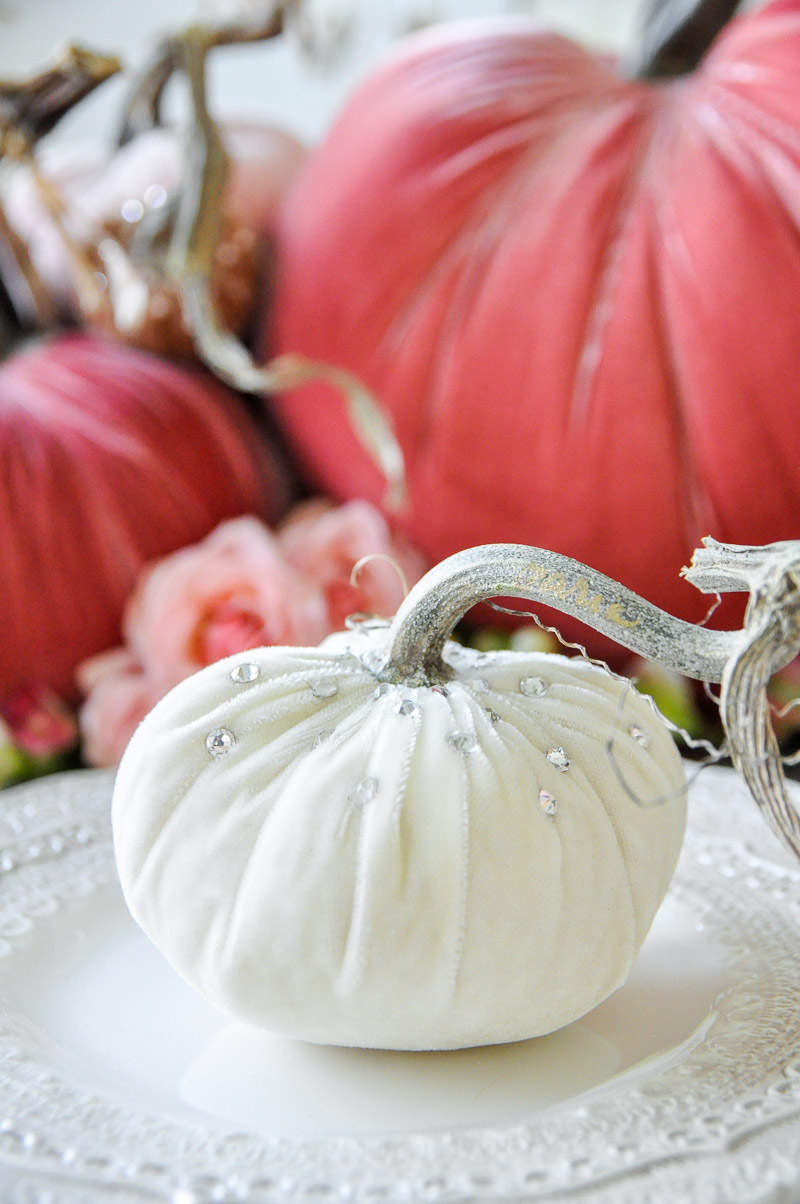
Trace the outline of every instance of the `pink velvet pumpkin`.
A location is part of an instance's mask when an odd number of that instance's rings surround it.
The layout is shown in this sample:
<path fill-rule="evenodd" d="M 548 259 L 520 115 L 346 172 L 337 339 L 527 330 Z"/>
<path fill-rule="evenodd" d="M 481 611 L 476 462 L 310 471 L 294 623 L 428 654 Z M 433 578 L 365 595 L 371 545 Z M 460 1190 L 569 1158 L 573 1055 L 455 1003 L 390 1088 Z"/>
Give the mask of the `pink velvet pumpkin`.
<path fill-rule="evenodd" d="M 286 198 L 280 219 L 280 281 L 264 351 L 300 352 L 358 373 L 392 413 L 407 460 L 411 501 L 399 521 L 415 543 L 431 560 L 483 541 L 520 541 L 546 546 L 590 563 L 677 613 L 696 618 L 704 605 L 676 574 L 702 535 L 753 544 L 797 536 L 800 523 L 800 0 L 782 0 L 730 22 L 694 74 L 665 83 L 623 78 L 613 64 L 522 21 L 459 23 L 419 35 L 388 59 L 357 92 Z M 282 422 L 317 485 L 337 496 L 381 500 L 382 482 L 348 427 L 341 401 L 321 385 L 277 403 Z"/>
<path fill-rule="evenodd" d="M 123 607 L 143 564 L 199 539 L 223 519 L 249 512 L 275 519 L 285 501 L 282 471 L 239 400 L 207 376 L 87 335 L 62 336 L 11 357 L 0 368 L 0 698 L 25 685 L 49 685 L 69 696 L 74 690 L 73 669 L 84 658 L 120 642 L 119 623 Z"/>

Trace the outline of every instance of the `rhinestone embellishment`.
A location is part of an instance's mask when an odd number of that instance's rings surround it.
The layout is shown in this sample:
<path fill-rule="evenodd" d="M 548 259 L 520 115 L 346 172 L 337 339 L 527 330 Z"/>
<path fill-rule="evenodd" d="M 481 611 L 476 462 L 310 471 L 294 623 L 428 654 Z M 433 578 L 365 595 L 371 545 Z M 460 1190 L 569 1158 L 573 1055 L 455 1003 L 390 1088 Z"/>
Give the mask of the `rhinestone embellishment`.
<path fill-rule="evenodd" d="M 390 693 L 392 688 L 389 683 L 383 682 L 374 689 L 373 694 L 373 699 L 377 701 L 382 697 Z"/>
<path fill-rule="evenodd" d="M 544 812 L 549 815 L 555 815 L 557 808 L 557 802 L 555 797 L 545 789 L 541 789 L 538 794 L 538 800 L 541 807 Z"/>
<path fill-rule="evenodd" d="M 393 709 L 397 714 L 405 716 L 413 716 L 419 712 L 419 705 L 411 699 L 406 698 L 396 702 Z"/>
<path fill-rule="evenodd" d="M 212 730 L 208 735 L 205 742 L 208 753 L 213 757 L 219 757 L 229 753 L 236 743 L 236 739 L 233 733 L 227 728 L 218 728 Z"/>
<path fill-rule="evenodd" d="M 379 648 L 368 648 L 358 653 L 358 658 L 361 664 L 370 673 L 376 674 L 380 671 L 385 653 Z"/>
<path fill-rule="evenodd" d="M 489 692 L 490 688 L 489 682 L 485 679 L 480 677 L 477 677 L 468 679 L 467 684 L 473 690 L 478 693 L 485 693 Z"/>
<path fill-rule="evenodd" d="M 488 716 L 493 725 L 500 721 L 500 716 L 497 712 L 490 708 L 485 708 Z"/>
<path fill-rule="evenodd" d="M 559 772 L 568 772 L 571 766 L 571 761 L 564 748 L 560 746 L 549 748 L 546 754 L 546 758 L 550 764 L 554 766 Z"/>
<path fill-rule="evenodd" d="M 647 730 L 637 725 L 633 725 L 630 729 L 630 736 L 644 748 L 647 748 L 649 741 L 649 734 Z"/>
<path fill-rule="evenodd" d="M 258 665 L 249 662 L 245 662 L 238 665 L 232 670 L 230 675 L 233 682 L 237 684 L 249 684 L 256 680 L 260 675 L 260 669 Z"/>
<path fill-rule="evenodd" d="M 520 692 L 527 697 L 541 697 L 547 692 L 547 684 L 542 678 L 534 676 L 529 676 L 520 680 L 519 687 Z"/>
<path fill-rule="evenodd" d="M 361 612 L 356 612 L 345 617 L 344 622 L 344 626 L 349 630 L 355 631 L 364 630 L 368 631 L 385 629 L 391 625 L 389 619 L 372 614 Z"/>
<path fill-rule="evenodd" d="M 357 785 L 355 789 L 353 798 L 355 803 L 359 808 L 364 806 L 373 800 L 376 796 L 378 792 L 379 784 L 376 778 L 372 777 L 364 777 Z"/>
<path fill-rule="evenodd" d="M 312 743 L 312 749 L 316 749 L 329 739 L 332 733 L 330 729 L 324 729 L 317 732 Z"/>
<path fill-rule="evenodd" d="M 339 689 L 338 684 L 334 678 L 330 677 L 322 677 L 308 683 L 313 696 L 318 699 L 326 699 L 332 697 L 337 694 Z"/>
<path fill-rule="evenodd" d="M 448 735 L 448 742 L 457 750 L 464 753 L 470 753 L 475 749 L 477 742 L 475 738 L 471 733 L 462 731 L 454 731 Z"/>

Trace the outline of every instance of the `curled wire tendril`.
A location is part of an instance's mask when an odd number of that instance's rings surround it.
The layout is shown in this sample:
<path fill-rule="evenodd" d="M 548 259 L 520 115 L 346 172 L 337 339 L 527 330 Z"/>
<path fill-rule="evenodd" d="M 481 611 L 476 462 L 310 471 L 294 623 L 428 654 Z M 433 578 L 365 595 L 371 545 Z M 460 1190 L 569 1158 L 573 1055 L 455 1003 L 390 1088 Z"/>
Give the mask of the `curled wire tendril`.
<path fill-rule="evenodd" d="M 619 783 L 627 795 L 639 806 L 650 807 L 669 801 L 678 796 L 675 792 L 650 800 L 643 800 L 627 781 L 614 752 L 614 745 L 617 736 L 622 730 L 622 715 L 629 690 L 636 689 L 632 679 L 613 671 L 605 660 L 590 656 L 584 645 L 566 639 L 556 626 L 545 624 L 533 610 L 509 608 L 491 599 L 487 605 L 502 613 L 531 620 L 535 625 L 547 633 L 553 635 L 563 647 L 576 651 L 586 661 L 602 669 L 626 687 L 621 696 L 621 703 L 616 729 L 606 743 L 606 752 Z M 691 785 L 702 769 L 726 759 L 729 755 L 726 742 L 717 747 L 709 740 L 692 736 L 688 731 L 667 717 L 650 694 L 641 692 L 659 721 L 692 752 L 705 754 L 705 759 L 698 762 L 686 785 Z M 719 699 L 715 698 L 706 682 L 702 683 L 711 698 L 718 704 Z M 722 599 L 717 594 L 717 603 L 709 609 L 707 620 Z"/>
<path fill-rule="evenodd" d="M 356 587 L 361 570 L 372 561 L 380 560 L 390 565 L 395 571 L 399 577 L 404 598 L 409 594 L 409 586 L 407 578 L 400 564 L 392 557 L 385 553 L 370 553 L 360 558 L 352 567 L 349 580 L 351 586 Z"/>

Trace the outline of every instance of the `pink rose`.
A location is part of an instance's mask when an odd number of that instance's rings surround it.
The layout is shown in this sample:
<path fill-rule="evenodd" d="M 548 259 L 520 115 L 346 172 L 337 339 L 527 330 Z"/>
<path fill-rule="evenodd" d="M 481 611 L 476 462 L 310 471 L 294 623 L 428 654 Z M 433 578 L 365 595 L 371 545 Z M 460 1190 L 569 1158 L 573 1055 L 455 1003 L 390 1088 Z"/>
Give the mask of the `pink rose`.
<path fill-rule="evenodd" d="M 405 593 L 398 565 L 410 585 L 422 573 L 422 561 L 412 550 L 394 540 L 383 517 L 366 502 L 352 502 L 338 508 L 322 500 L 300 505 L 275 537 L 260 520 L 248 516 L 223 523 L 201 542 L 181 550 L 144 570 L 128 603 L 122 626 L 127 646 L 90 659 L 78 669 L 78 684 L 87 697 L 80 715 L 86 761 L 96 765 L 115 765 L 138 722 L 173 685 L 211 662 L 251 648 L 272 645 L 316 645 L 333 630 L 342 628 L 346 615 L 358 611 L 392 615 Z M 367 562 L 351 585 L 352 567 L 364 556 L 388 557 Z"/>
<path fill-rule="evenodd" d="M 143 573 L 130 600 L 122 628 L 128 645 L 150 678 L 169 687 L 208 664 L 239 651 L 267 645 L 316 645 L 328 632 L 325 601 L 317 585 L 300 574 L 286 560 L 277 541 L 259 519 L 244 517 L 221 524 L 203 541 L 167 557 Z"/>
<path fill-rule="evenodd" d="M 337 507 L 323 499 L 313 499 L 296 507 L 278 532 L 278 539 L 283 553 L 292 565 L 322 587 L 326 597 L 330 630 L 342 630 L 346 616 L 358 611 L 391 617 L 402 601 L 406 591 L 423 573 L 425 565 L 418 553 L 392 533 L 385 519 L 377 509 L 365 501 L 355 500 Z M 355 565 L 364 557 L 373 557 L 360 567 L 353 584 L 350 579 Z"/>
<path fill-rule="evenodd" d="M 78 726 L 73 712 L 49 688 L 20 688 L 0 703 L 0 721 L 10 734 L 10 738 L 16 748 L 34 759 L 48 758 L 68 752 L 76 747 L 78 738 Z"/>
<path fill-rule="evenodd" d="M 83 757 L 89 764 L 102 767 L 113 766 L 117 764 L 135 728 L 165 691 L 148 677 L 134 656 L 124 647 L 88 659 L 79 668 L 77 678 L 79 686 L 88 696 L 80 712 L 80 724 L 83 740 Z"/>

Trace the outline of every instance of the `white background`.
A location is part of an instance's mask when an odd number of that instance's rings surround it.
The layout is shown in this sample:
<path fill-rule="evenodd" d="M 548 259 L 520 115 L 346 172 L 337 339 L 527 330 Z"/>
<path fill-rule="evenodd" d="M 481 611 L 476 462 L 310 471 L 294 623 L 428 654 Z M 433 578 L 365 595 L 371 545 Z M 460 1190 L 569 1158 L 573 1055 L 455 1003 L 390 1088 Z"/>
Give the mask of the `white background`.
<path fill-rule="evenodd" d="M 212 74 L 212 97 L 217 114 L 266 116 L 307 141 L 318 138 L 355 82 L 388 44 L 410 26 L 440 16 L 470 16 L 513 11 L 532 15 L 536 21 L 576 35 L 587 44 L 613 50 L 624 48 L 634 34 L 639 0 L 310 0 L 310 17 L 320 32 L 354 17 L 356 34 L 327 70 L 311 64 L 287 38 L 269 45 L 229 47 L 215 53 Z M 119 54 L 131 70 L 141 65 L 157 34 L 177 29 L 208 9 L 253 4 L 257 0 L 0 0 L 0 76 L 15 78 L 42 64 L 57 47 L 73 40 L 94 49 Z M 64 121 L 56 136 L 60 139 L 112 134 L 125 83 L 114 79 Z M 181 93 L 173 89 L 173 106 L 176 112 Z"/>

